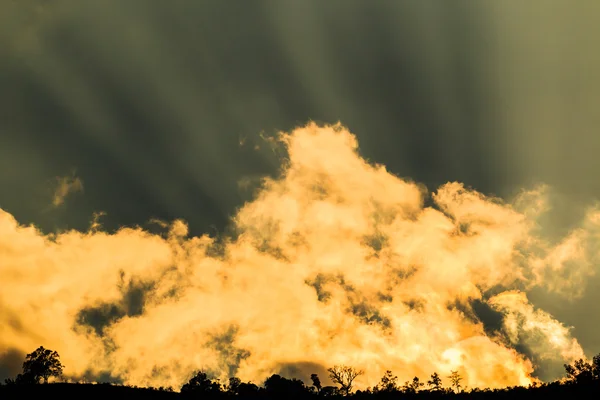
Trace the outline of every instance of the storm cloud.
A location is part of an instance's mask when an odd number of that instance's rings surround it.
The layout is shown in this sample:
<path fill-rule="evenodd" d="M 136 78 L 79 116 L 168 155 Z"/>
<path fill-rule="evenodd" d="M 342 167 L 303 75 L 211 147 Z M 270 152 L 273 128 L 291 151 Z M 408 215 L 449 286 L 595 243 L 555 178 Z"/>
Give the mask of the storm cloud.
<path fill-rule="evenodd" d="M 355 1 L 260 1 L 251 3 L 173 0 L 167 3 L 142 1 L 26 0 L 0 3 L 0 255 L 0 374 L 14 374 L 17 357 L 43 344 L 59 351 L 71 376 L 101 377 L 137 384 L 180 384 L 194 367 L 261 380 L 267 372 L 290 371 L 305 376 L 305 366 L 324 366 L 333 361 L 355 365 L 369 371 L 361 384 L 369 384 L 387 368 L 407 378 L 462 367 L 469 386 L 530 382 L 531 376 L 554 379 L 565 359 L 599 352 L 600 329 L 589 313 L 598 304 L 597 239 L 600 150 L 600 53 L 596 50 L 600 29 L 600 6 L 597 1 L 457 2 L 449 4 Z M 479 363 L 511 365 L 511 373 L 481 375 Z M 374 348 L 366 352 L 351 346 L 368 341 Z M 300 320 L 303 324 L 296 334 L 286 328 Z M 283 337 L 271 351 L 260 346 Z M 140 334 L 157 326 L 153 339 Z M 549 328 L 560 338 L 548 341 Z M 125 339 L 138 335 L 135 346 Z"/>

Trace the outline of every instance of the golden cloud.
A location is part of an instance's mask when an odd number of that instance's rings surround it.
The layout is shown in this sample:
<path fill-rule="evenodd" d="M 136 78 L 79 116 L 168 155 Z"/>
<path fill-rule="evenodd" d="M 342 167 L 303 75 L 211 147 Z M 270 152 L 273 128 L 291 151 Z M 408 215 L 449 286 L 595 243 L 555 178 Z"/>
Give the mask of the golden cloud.
<path fill-rule="evenodd" d="M 469 387 L 523 386 L 535 380 L 533 363 L 513 348 L 518 340 L 543 357 L 550 351 L 566 363 L 585 355 L 567 327 L 528 302 L 525 291 L 538 285 L 562 294 L 573 294 L 577 283 L 594 272 L 591 266 L 597 213 L 591 212 L 584 225 L 555 246 L 537 236 L 535 217 L 545 208 L 544 190 L 525 191 L 513 205 L 483 195 L 452 181 L 431 194 L 435 206 L 425 206 L 425 189 L 359 157 L 357 138 L 341 125 L 321 126 L 312 123 L 277 138 L 288 154 L 278 178 L 267 178 L 253 200 L 244 205 L 233 218 L 237 235 L 221 240 L 208 236 L 190 237 L 185 221 L 173 221 L 162 236 L 139 229 L 124 228 L 113 234 L 103 232 L 96 223 L 91 231 L 47 235 L 30 226 L 22 226 L 7 212 L 0 210 L 0 351 L 28 352 L 41 345 L 58 351 L 70 377 L 113 375 L 128 384 L 180 387 L 195 369 L 207 369 L 223 379 L 233 374 L 258 383 L 287 366 L 348 364 L 367 371 L 357 382 L 357 388 L 375 385 L 387 368 L 406 381 L 416 375 L 425 379 L 436 370 L 442 377 L 458 369 Z M 475 300 L 504 315 L 502 329 L 490 334 L 471 306 Z"/>

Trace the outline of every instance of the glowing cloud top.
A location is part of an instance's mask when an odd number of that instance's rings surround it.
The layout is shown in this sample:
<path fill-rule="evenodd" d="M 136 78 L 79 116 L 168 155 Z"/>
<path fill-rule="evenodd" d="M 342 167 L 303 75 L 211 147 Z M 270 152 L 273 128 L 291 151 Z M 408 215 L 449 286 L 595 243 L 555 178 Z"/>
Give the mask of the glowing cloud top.
<path fill-rule="evenodd" d="M 164 234 L 154 234 L 140 229 L 124 228 L 114 234 L 103 232 L 96 222 L 90 231 L 46 235 L 33 227 L 21 226 L 9 213 L 0 210 L 0 354 L 11 350 L 26 353 L 40 345 L 59 351 L 67 377 L 95 379 L 110 376 L 127 384 L 180 387 L 194 370 L 202 368 L 223 379 L 233 375 L 259 383 L 271 374 L 289 370 L 305 380 L 313 371 L 324 375 L 324 369 L 335 364 L 352 365 L 367 372 L 357 380 L 357 388 L 375 385 L 387 368 L 406 381 L 416 375 L 424 379 L 436 370 L 442 377 L 457 369 L 469 387 L 523 385 L 534 381 L 535 362 L 550 360 L 566 362 L 586 356 L 568 328 L 528 302 L 526 290 L 539 286 L 563 295 L 577 295 L 596 255 L 597 213 L 591 210 L 583 225 L 554 246 L 541 239 L 534 220 L 545 208 L 544 187 L 525 192 L 511 205 L 483 195 L 454 182 L 442 186 L 429 198 L 427 190 L 359 157 L 357 139 L 341 125 L 321 126 L 311 123 L 276 138 L 287 152 L 279 177 L 264 179 L 253 200 L 242 207 L 232 219 L 234 233 L 229 237 L 189 237 L 185 221 L 172 221 Z M 487 329 L 481 310 L 502 317 L 502 324 L 494 330 Z M 526 347 L 531 357 L 518 353 L 515 346 Z"/>

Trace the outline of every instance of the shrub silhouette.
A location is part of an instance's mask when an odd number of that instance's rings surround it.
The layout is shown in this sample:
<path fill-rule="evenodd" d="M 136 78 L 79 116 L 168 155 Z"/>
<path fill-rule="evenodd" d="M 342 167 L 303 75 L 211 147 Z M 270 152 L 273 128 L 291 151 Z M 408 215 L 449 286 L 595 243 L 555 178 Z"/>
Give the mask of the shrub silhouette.
<path fill-rule="evenodd" d="M 265 380 L 264 385 L 265 391 L 267 395 L 279 398 L 286 398 L 303 396 L 311 393 L 310 391 L 301 380 L 284 378 L 277 374 L 274 374 Z"/>
<path fill-rule="evenodd" d="M 337 387 L 333 386 L 325 386 L 320 390 L 319 395 L 323 397 L 331 397 L 336 396 L 340 394 L 340 390 Z"/>
<path fill-rule="evenodd" d="M 256 384 L 249 382 L 241 382 L 238 388 L 238 392 L 237 394 L 239 398 L 250 399 L 258 397 L 260 393 L 260 389 Z"/>

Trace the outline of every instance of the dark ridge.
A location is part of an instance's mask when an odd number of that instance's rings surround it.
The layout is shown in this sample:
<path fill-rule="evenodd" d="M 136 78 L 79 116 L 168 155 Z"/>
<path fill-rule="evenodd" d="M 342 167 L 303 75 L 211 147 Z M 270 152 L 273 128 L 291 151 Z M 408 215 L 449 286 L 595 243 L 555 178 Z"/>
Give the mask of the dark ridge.
<path fill-rule="evenodd" d="M 193 373 L 188 382 L 183 384 L 179 393 L 172 388 L 143 388 L 105 383 L 94 384 L 61 382 L 64 367 L 57 352 L 40 347 L 26 356 L 22 367 L 23 371 L 13 379 L 6 379 L 4 385 L 0 384 L 0 398 L 73 397 L 115 396 L 119 398 L 155 399 L 179 396 L 185 398 L 224 399 L 246 399 L 265 400 L 286 398 L 316 400 L 322 397 L 364 399 L 420 398 L 424 399 L 455 398 L 476 399 L 565 398 L 596 398 L 600 393 L 600 354 L 595 355 L 591 362 L 580 360 L 564 365 L 566 375 L 565 379 L 547 383 L 535 382 L 527 387 L 519 386 L 492 389 L 486 388 L 467 389 L 461 382 L 464 378 L 459 371 L 452 371 L 450 376 L 441 377 L 437 372 L 432 372 L 430 380 L 421 380 L 417 376 L 401 385 L 397 376 L 387 370 L 377 385 L 361 390 L 353 390 L 354 379 L 366 372 L 347 365 L 336 365 L 325 370 L 325 365 L 309 362 L 283 363 L 278 366 L 279 373 L 294 376 L 290 379 L 276 373 L 269 377 L 259 386 L 251 382 L 243 382 L 232 374 L 227 383 L 222 383 L 211 374 L 201 370 Z M 212 345 L 225 353 L 232 348 L 238 327 L 230 326 L 223 332 L 214 336 Z M 158 378 L 165 371 L 155 368 L 149 378 Z M 327 379 L 336 386 L 326 386 Z"/>
<path fill-rule="evenodd" d="M 572 399 L 588 399 L 597 398 L 600 394 L 600 386 L 597 382 L 562 384 L 557 382 L 527 387 L 513 387 L 501 389 L 471 389 L 458 394 L 448 389 L 433 391 L 423 389 L 416 392 L 397 390 L 373 392 L 374 391 L 357 391 L 343 397 L 333 386 L 323 386 L 321 393 L 295 379 L 288 379 L 274 374 L 266 381 L 274 387 L 265 388 L 247 383 L 240 383 L 248 389 L 234 393 L 224 388 L 210 392 L 203 392 L 201 387 L 186 393 L 175 392 L 170 388 L 147 388 L 105 384 L 85 384 L 55 383 L 31 385 L 0 385 L 0 398 L 12 399 L 23 398 L 92 398 L 143 399 L 156 400 L 185 398 L 214 399 L 246 399 L 259 400 L 284 399 L 280 396 L 285 393 L 285 398 L 315 400 L 323 398 L 336 399 L 352 398 L 357 400 L 382 399 L 425 399 L 506 400 L 563 398 Z"/>

